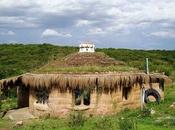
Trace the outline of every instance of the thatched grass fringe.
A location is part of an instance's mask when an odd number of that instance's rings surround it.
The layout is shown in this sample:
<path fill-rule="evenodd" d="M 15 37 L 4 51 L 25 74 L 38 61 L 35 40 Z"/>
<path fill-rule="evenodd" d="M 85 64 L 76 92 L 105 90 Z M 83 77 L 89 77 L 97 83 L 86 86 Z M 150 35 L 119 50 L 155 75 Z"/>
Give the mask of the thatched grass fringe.
<path fill-rule="evenodd" d="M 57 88 L 64 91 L 67 90 L 72 90 L 76 88 L 78 88 L 82 89 L 87 87 L 93 89 L 97 88 L 102 90 L 103 91 L 115 91 L 119 89 L 121 90 L 124 87 L 132 87 L 135 85 L 142 86 L 142 84 L 144 84 L 159 83 L 161 87 L 162 86 L 166 83 L 171 83 L 171 79 L 164 75 L 156 74 L 152 74 L 148 75 L 144 73 L 106 73 L 102 74 L 25 74 L 17 77 L 6 79 L 0 80 L 0 86 L 1 88 L 5 87 L 24 86 L 28 87 L 37 88 L 44 87 L 49 89 L 53 88 Z"/>

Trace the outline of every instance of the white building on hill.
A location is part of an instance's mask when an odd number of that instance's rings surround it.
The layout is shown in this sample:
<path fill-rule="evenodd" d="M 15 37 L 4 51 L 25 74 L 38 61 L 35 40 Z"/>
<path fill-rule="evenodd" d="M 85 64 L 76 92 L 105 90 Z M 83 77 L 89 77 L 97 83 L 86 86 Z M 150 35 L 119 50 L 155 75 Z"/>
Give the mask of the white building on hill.
<path fill-rule="evenodd" d="M 79 52 L 88 52 L 92 53 L 95 52 L 95 45 L 93 43 L 89 42 L 83 42 L 85 43 L 81 43 L 79 46 Z"/>

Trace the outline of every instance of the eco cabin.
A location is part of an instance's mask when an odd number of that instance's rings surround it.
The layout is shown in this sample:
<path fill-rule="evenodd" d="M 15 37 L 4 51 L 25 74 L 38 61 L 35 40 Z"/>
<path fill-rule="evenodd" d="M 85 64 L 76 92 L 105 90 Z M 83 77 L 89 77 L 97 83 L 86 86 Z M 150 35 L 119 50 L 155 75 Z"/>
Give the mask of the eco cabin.
<path fill-rule="evenodd" d="M 165 84 L 171 82 L 167 76 L 163 75 L 152 74 L 148 75 L 143 73 L 105 73 L 101 74 L 25 74 L 14 78 L 6 79 L 0 81 L 1 91 L 4 91 L 12 87 L 17 87 L 18 107 L 20 108 L 25 107 L 29 107 L 30 112 L 36 116 L 40 116 L 47 113 L 53 116 L 63 116 L 67 115 L 70 111 L 84 111 L 90 115 L 98 115 L 115 113 L 125 108 L 136 108 L 140 107 L 149 101 L 149 97 L 152 96 L 158 104 L 164 97 L 164 88 Z"/>

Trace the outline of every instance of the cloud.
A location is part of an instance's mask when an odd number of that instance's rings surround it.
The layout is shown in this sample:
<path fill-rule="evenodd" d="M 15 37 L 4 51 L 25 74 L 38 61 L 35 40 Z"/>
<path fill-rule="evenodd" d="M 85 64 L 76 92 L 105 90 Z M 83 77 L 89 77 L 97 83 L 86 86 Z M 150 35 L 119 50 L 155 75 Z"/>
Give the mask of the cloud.
<path fill-rule="evenodd" d="M 93 23 L 97 23 L 97 21 L 84 20 L 82 19 L 83 20 L 78 20 L 76 24 L 77 27 L 79 27 L 95 24 Z"/>
<path fill-rule="evenodd" d="M 0 16 L 0 27 L 4 27 L 5 28 L 9 27 L 18 28 L 22 28 L 26 27 L 24 28 L 28 27 L 29 28 L 38 27 L 38 24 L 34 22 L 35 19 L 31 17 L 12 16 Z"/>
<path fill-rule="evenodd" d="M 160 42 L 169 42 L 169 46 L 175 46 L 173 38 L 173 31 L 166 31 L 170 29 L 175 31 L 175 1 L 171 0 L 159 0 L 159 3 L 155 0 L 110 0 L 106 1 L 102 0 L 55 0 L 51 2 L 48 0 L 18 0 L 18 3 L 14 0 L 0 0 L 0 30 L 12 30 L 18 33 L 18 35 L 14 35 L 12 39 L 8 39 L 5 35 L 1 35 L 1 41 L 7 41 L 12 40 L 30 42 L 41 42 L 43 37 L 53 37 L 46 40 L 49 42 L 76 43 L 76 41 L 83 41 L 86 36 L 89 40 L 93 35 L 100 45 L 104 45 L 110 41 L 112 47 L 119 47 L 125 45 L 124 47 L 130 47 L 135 48 L 142 47 L 140 43 L 142 43 L 149 48 L 151 48 L 152 44 L 146 44 L 146 42 L 150 42 L 157 45 L 153 45 L 156 47 L 162 44 L 161 48 L 163 48 L 163 44 Z M 152 36 L 151 39 L 144 35 L 142 35 L 142 31 Z M 64 37 L 73 37 L 68 39 Z M 117 35 L 120 38 L 116 38 L 116 33 Z M 72 32 L 70 34 L 64 32 Z M 147 37 L 150 41 L 146 41 Z M 55 30 L 59 28 L 59 31 Z M 43 33 L 41 38 L 41 32 Z M 149 34 L 150 31 L 153 34 Z M 167 30 L 165 31 L 160 31 L 161 30 Z"/>
<path fill-rule="evenodd" d="M 67 38 L 72 37 L 72 35 L 67 33 L 62 33 L 55 31 L 57 30 L 50 29 L 46 29 L 44 32 L 43 30 L 42 37 L 66 37 Z"/>
<path fill-rule="evenodd" d="M 95 35 L 104 34 L 107 33 L 103 30 L 101 29 L 103 28 L 96 27 L 95 28 L 89 29 L 87 34 L 90 35 Z"/>
<path fill-rule="evenodd" d="M 150 33 L 151 36 L 154 36 L 164 38 L 175 38 L 175 31 L 169 30 L 171 31 L 159 31 Z"/>
<path fill-rule="evenodd" d="M 16 35 L 13 31 L 8 31 L 6 32 L 0 32 L 0 36 L 1 35 L 11 36 Z"/>

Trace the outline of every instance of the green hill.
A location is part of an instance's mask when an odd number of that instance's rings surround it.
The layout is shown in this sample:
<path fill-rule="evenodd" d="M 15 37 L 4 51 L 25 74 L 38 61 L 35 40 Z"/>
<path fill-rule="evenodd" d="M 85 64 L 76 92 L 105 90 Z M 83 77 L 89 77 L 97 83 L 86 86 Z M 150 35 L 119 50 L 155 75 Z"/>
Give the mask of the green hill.
<path fill-rule="evenodd" d="M 55 46 L 47 44 L 37 45 L 31 45 L 13 44 L 8 45 L 6 44 L 2 44 L 4 45 L 0 45 L 0 79 L 21 74 L 24 73 L 29 72 L 42 66 L 48 63 L 48 61 L 53 59 L 56 57 L 63 57 L 78 50 L 78 48 L 72 47 L 63 47 Z"/>
<path fill-rule="evenodd" d="M 28 72 L 32 72 L 39 69 L 40 68 L 42 68 L 48 64 L 52 61 L 54 61 L 58 59 L 62 59 L 68 55 L 74 53 L 78 51 L 78 47 L 58 46 L 47 44 L 40 44 L 42 45 L 34 44 L 26 45 L 18 44 L 14 44 L 6 45 L 8 44 L 3 44 L 1 45 L 0 46 L 0 79 L 8 77 L 17 75 Z M 62 72 L 75 70 L 75 72 L 78 71 L 78 72 L 82 70 L 91 71 L 99 71 L 104 70 L 104 71 L 119 70 L 122 71 L 133 70 L 133 68 L 141 70 L 144 70 L 145 61 L 145 57 L 150 59 L 150 71 L 155 72 L 165 72 L 165 74 L 170 75 L 174 74 L 173 70 L 175 70 L 175 51 L 157 50 L 153 50 L 147 51 L 143 50 L 139 50 L 117 49 L 109 48 L 107 49 L 96 49 L 97 52 L 103 52 L 110 57 L 118 61 L 122 61 L 125 63 L 124 67 L 120 67 L 116 68 L 112 66 L 109 67 L 105 70 L 103 66 L 102 68 L 97 66 L 93 67 L 74 67 L 66 69 L 64 68 L 60 68 L 56 71 Z M 48 70 L 44 68 L 43 71 L 51 71 L 49 70 Z"/>

